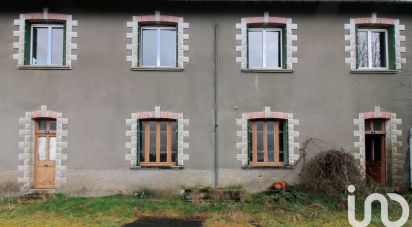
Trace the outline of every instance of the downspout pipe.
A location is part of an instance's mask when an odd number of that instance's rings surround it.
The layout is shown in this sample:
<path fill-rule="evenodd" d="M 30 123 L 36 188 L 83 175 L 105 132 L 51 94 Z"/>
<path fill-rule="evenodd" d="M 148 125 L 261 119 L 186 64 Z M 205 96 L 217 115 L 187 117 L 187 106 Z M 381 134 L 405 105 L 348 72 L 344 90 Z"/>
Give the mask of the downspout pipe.
<path fill-rule="evenodd" d="M 410 128 L 409 131 L 409 156 L 410 160 L 409 164 L 410 168 L 410 187 L 412 190 L 412 128 Z"/>
<path fill-rule="evenodd" d="M 214 24 L 214 187 L 217 188 L 218 186 L 219 179 L 218 178 L 219 174 L 218 173 L 219 168 L 218 163 L 218 149 L 219 145 L 218 134 L 218 77 L 218 28 L 218 24 Z"/>

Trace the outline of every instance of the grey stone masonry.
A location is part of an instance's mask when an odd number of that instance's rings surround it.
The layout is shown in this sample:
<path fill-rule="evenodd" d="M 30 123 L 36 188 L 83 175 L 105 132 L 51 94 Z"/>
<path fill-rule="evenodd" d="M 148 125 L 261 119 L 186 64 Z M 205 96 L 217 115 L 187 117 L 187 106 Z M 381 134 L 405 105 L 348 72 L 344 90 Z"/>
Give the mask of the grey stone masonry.
<path fill-rule="evenodd" d="M 127 21 L 127 27 L 131 30 L 126 35 L 129 41 L 126 45 L 126 49 L 129 51 L 130 55 L 126 56 L 127 61 L 131 62 L 131 67 L 135 68 L 139 67 L 139 39 L 138 41 L 139 33 L 139 26 L 144 25 L 175 25 L 177 29 L 177 68 L 184 69 L 184 63 L 189 63 L 189 58 L 188 54 L 189 50 L 189 46 L 187 43 L 189 39 L 188 28 L 189 30 L 189 23 L 184 22 L 184 18 L 180 17 L 161 15 L 159 11 L 155 11 L 155 15 L 135 16 L 132 17 L 132 21 Z"/>
<path fill-rule="evenodd" d="M 68 118 L 63 118 L 62 113 L 47 110 L 47 105 L 42 105 L 39 111 L 26 112 L 24 117 L 19 119 L 19 123 L 20 127 L 19 131 L 19 135 L 21 139 L 18 144 L 19 148 L 19 152 L 18 157 L 19 161 L 18 172 L 18 182 L 20 185 L 20 191 L 23 193 L 27 193 L 31 188 L 33 184 L 34 162 L 34 146 L 35 120 L 39 118 L 49 118 L 56 119 L 56 160 L 55 189 L 57 190 L 61 189 L 62 185 L 66 183 L 66 177 L 67 167 L 64 162 L 67 160 L 67 154 L 63 151 L 67 148 L 68 144 L 65 139 L 68 135 L 68 131 L 66 127 L 68 123 Z"/>
<path fill-rule="evenodd" d="M 73 29 L 78 26 L 78 21 L 72 19 L 72 15 L 49 13 L 47 9 L 44 9 L 43 13 L 36 13 L 20 14 L 19 19 L 14 19 L 14 24 L 17 29 L 13 32 L 13 36 L 17 38 L 17 42 L 13 42 L 13 48 L 16 49 L 16 53 L 13 55 L 13 59 L 17 60 L 19 67 L 24 65 L 25 53 L 25 29 L 26 21 L 30 21 L 38 23 L 40 21 L 48 22 L 49 21 L 57 21 L 65 23 L 66 27 L 66 35 L 65 39 L 66 43 L 66 47 L 65 66 L 70 67 L 72 66 L 72 61 L 77 59 L 77 55 L 72 51 L 77 49 L 76 39 L 74 39 L 78 37 L 78 32 Z"/>
<path fill-rule="evenodd" d="M 405 31 L 405 25 L 400 25 L 399 19 L 383 18 L 378 18 L 374 12 L 371 17 L 359 18 L 350 18 L 349 23 L 344 25 L 344 29 L 346 30 L 345 37 L 345 41 L 347 41 L 347 46 L 345 46 L 345 50 L 348 54 L 344 61 L 349 65 L 351 70 L 357 70 L 356 41 L 356 27 L 359 25 L 375 26 L 380 27 L 385 26 L 383 27 L 393 26 L 394 30 L 395 50 L 395 61 L 396 69 L 399 70 L 401 69 L 401 64 L 406 64 L 406 59 L 401 54 L 406 52 L 406 48 L 402 45 L 406 40 L 406 36 L 401 34 L 401 31 Z"/>
<path fill-rule="evenodd" d="M 284 43 L 281 45 L 286 45 L 286 69 L 292 70 L 294 64 L 298 62 L 297 56 L 295 54 L 298 50 L 296 43 L 298 39 L 297 35 L 293 34 L 293 30 L 297 30 L 297 24 L 292 23 L 292 18 L 274 17 L 270 17 L 268 12 L 265 12 L 263 17 L 251 17 L 241 18 L 241 22 L 236 24 L 236 28 L 239 32 L 236 35 L 236 40 L 237 42 L 236 47 L 236 51 L 240 54 L 236 58 L 236 62 L 240 63 L 242 69 L 248 69 L 247 52 L 248 47 L 247 38 L 247 30 L 249 26 L 258 25 L 273 25 L 274 27 L 279 26 L 285 26 L 286 30 L 286 40 L 283 40 Z M 285 59 L 282 60 L 285 61 Z"/>
<path fill-rule="evenodd" d="M 149 112 L 142 112 L 132 113 L 130 119 L 126 119 L 126 125 L 131 129 L 126 131 L 126 136 L 130 138 L 129 141 L 125 143 L 126 148 L 129 152 L 125 155 L 125 159 L 130 162 L 130 166 L 135 166 L 138 164 L 137 159 L 137 154 L 138 150 L 137 145 L 137 140 L 140 138 L 137 138 L 137 121 L 140 119 L 173 119 L 177 120 L 178 140 L 177 166 L 183 166 L 185 161 L 189 160 L 189 155 L 187 151 L 189 148 L 189 143 L 186 141 L 189 136 L 189 132 L 188 128 L 189 124 L 189 119 L 183 117 L 183 113 L 165 112 L 161 112 L 159 106 L 155 106 L 155 111 Z"/>
<path fill-rule="evenodd" d="M 265 107 L 263 112 L 256 112 L 242 113 L 242 117 L 240 119 L 236 119 L 236 124 L 238 128 L 236 133 L 237 139 L 236 147 L 239 152 L 235 158 L 241 162 L 242 167 L 246 167 L 248 164 L 248 121 L 251 119 L 255 119 L 257 118 L 262 119 L 266 118 L 271 119 L 282 119 L 287 120 L 288 128 L 288 144 L 289 166 L 294 166 L 300 158 L 299 149 L 300 146 L 298 142 L 299 132 L 296 128 L 299 124 L 299 120 L 294 118 L 293 114 L 289 113 L 279 112 L 271 112 L 270 107 Z"/>
<path fill-rule="evenodd" d="M 366 176 L 365 155 L 365 119 L 372 119 L 376 118 L 381 119 L 385 119 L 386 133 L 388 143 L 387 148 L 392 150 L 386 154 L 391 154 L 391 157 L 387 157 L 387 160 L 391 160 L 392 166 L 388 166 L 388 168 L 392 168 L 392 178 L 394 183 L 401 179 L 396 179 L 396 173 L 400 171 L 405 161 L 405 157 L 403 157 L 402 151 L 400 148 L 402 145 L 402 131 L 398 129 L 398 125 L 402 125 L 402 120 L 397 118 L 395 113 L 385 112 L 381 111 L 381 107 L 377 106 L 374 112 L 368 112 L 359 114 L 358 118 L 354 119 L 354 124 L 356 128 L 354 132 L 354 136 L 359 139 L 353 143 L 356 150 L 354 157 L 358 162 L 359 167 L 363 176 Z"/>

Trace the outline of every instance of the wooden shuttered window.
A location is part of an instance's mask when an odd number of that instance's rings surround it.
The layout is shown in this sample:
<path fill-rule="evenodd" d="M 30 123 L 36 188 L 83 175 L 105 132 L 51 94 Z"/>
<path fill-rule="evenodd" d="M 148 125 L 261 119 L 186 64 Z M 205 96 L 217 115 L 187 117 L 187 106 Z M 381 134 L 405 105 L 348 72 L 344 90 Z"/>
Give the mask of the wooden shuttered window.
<path fill-rule="evenodd" d="M 138 140 L 137 145 L 138 165 L 143 166 L 175 166 L 177 162 L 177 124 L 176 120 L 171 120 L 164 119 L 160 120 L 138 120 Z"/>
<path fill-rule="evenodd" d="M 288 148 L 287 121 L 280 119 L 260 119 L 256 120 L 250 120 L 248 127 L 249 131 L 248 136 L 249 140 L 248 144 L 249 150 L 249 165 L 254 166 L 283 166 L 287 165 L 288 161 Z"/>

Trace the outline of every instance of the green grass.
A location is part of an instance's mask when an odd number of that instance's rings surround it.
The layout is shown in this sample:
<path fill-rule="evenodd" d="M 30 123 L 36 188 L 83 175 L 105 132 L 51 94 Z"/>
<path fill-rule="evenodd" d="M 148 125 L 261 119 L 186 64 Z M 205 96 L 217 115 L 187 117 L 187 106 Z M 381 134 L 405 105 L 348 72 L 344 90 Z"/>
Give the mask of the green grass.
<path fill-rule="evenodd" d="M 205 226 L 250 226 L 254 223 L 264 226 L 349 226 L 346 208 L 337 209 L 342 204 L 341 200 L 335 200 L 319 195 L 310 194 L 291 189 L 287 192 L 279 192 L 268 194 L 263 193 L 255 194 L 245 203 L 227 202 L 206 203 L 194 204 L 186 201 L 180 196 L 156 196 L 152 194 L 142 199 L 133 196 L 117 195 L 96 198 L 70 197 L 61 194 L 49 199 L 32 200 L 22 199 L 0 199 L 0 226 L 120 226 L 125 223 L 129 223 L 140 217 L 155 216 L 185 218 L 200 218 L 205 220 Z M 379 215 L 380 207 L 375 204 L 373 215 L 373 221 L 371 226 L 381 226 Z M 392 221 L 400 216 L 400 207 L 392 203 L 390 215 Z M 357 202 L 358 220 L 363 216 L 362 201 Z M 411 218 L 406 226 L 412 226 Z"/>

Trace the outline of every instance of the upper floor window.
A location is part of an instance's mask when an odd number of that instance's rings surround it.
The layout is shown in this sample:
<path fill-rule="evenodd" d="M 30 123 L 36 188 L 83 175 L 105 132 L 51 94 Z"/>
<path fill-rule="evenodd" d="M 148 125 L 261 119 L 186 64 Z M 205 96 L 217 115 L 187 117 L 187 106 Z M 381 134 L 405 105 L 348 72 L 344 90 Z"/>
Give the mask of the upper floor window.
<path fill-rule="evenodd" d="M 77 55 L 75 51 L 77 47 L 76 39 L 78 35 L 76 28 L 78 25 L 78 21 L 72 19 L 72 15 L 53 13 L 49 13 L 47 9 L 44 9 L 43 13 L 34 13 L 20 14 L 19 19 L 14 19 L 15 30 L 13 34 L 16 38 L 13 43 L 13 47 L 17 51 L 13 55 L 13 59 L 17 60 L 19 69 L 71 69 L 72 61 L 77 60 Z"/>
<path fill-rule="evenodd" d="M 176 27 L 162 27 L 144 26 L 141 28 L 140 53 L 140 66 L 145 67 L 177 67 L 176 63 L 177 55 L 177 40 Z"/>
<path fill-rule="evenodd" d="M 404 31 L 405 31 L 405 26 L 400 23 L 399 19 L 378 17 L 375 12 L 369 17 L 351 18 L 347 24 L 345 24 L 345 39 L 346 43 L 345 48 L 346 56 L 345 61 L 350 67 L 352 73 L 396 73 L 401 69 L 401 65 L 406 63 L 406 58 L 402 55 L 407 51 L 403 44 L 406 39 Z"/>
<path fill-rule="evenodd" d="M 128 52 L 126 59 L 127 61 L 131 62 L 131 70 L 139 70 L 182 71 L 184 68 L 184 63 L 189 63 L 189 55 L 188 57 L 189 47 L 187 42 L 189 39 L 188 31 L 189 27 L 189 23 L 185 22 L 183 17 L 172 16 L 168 15 L 161 15 L 159 11 L 155 11 L 154 15 L 133 16 L 131 21 L 127 21 L 127 27 L 131 28 L 127 34 L 129 41 L 126 45 Z"/>
<path fill-rule="evenodd" d="M 249 123 L 249 164 L 252 166 L 283 166 L 288 165 L 288 149 L 287 120 L 279 119 L 258 119 L 254 120 L 250 120 Z"/>
<path fill-rule="evenodd" d="M 258 69 L 260 68 L 265 69 L 278 69 L 282 68 L 282 28 L 248 28 L 248 64 L 249 68 L 253 68 Z"/>
<path fill-rule="evenodd" d="M 30 27 L 30 59 L 29 64 L 34 65 L 64 65 L 64 56 L 65 52 L 64 47 L 64 33 L 65 33 L 63 24 L 32 24 Z"/>
<path fill-rule="evenodd" d="M 388 69 L 388 29 L 358 29 L 357 34 L 357 46 L 358 60 L 357 64 L 359 69 Z"/>
<path fill-rule="evenodd" d="M 138 159 L 141 166 L 176 166 L 177 160 L 177 147 L 178 142 L 177 137 L 177 124 L 176 120 L 159 119 L 151 120 L 139 120 L 139 125 L 138 134 L 139 143 L 138 148 L 139 150 L 138 155 Z"/>

